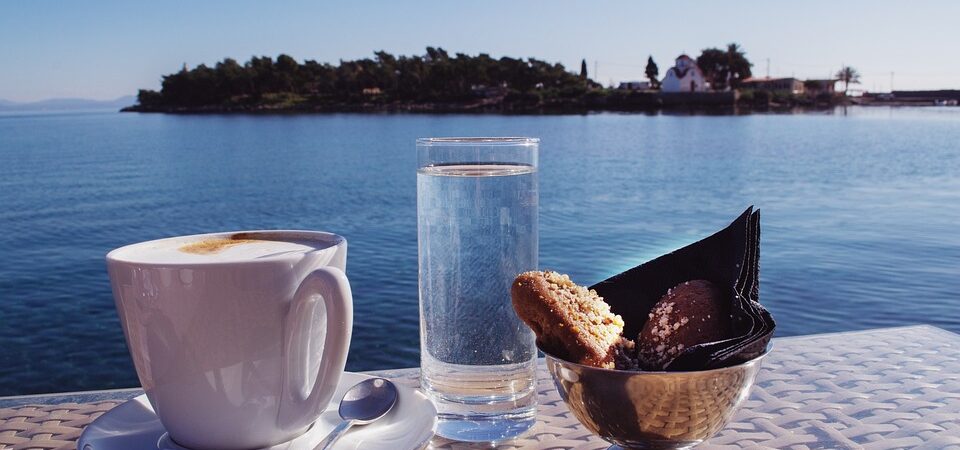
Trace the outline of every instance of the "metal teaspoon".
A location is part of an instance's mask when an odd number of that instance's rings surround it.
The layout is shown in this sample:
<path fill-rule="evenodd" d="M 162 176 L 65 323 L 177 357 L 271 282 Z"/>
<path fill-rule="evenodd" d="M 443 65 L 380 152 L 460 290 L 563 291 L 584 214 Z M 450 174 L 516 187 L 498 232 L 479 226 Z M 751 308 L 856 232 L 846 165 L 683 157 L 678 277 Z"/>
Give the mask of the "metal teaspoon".
<path fill-rule="evenodd" d="M 352 425 L 366 425 L 382 417 L 389 412 L 396 403 L 398 398 L 398 392 L 395 385 L 387 379 L 381 378 L 373 378 L 362 381 L 350 388 L 344 396 L 339 406 L 339 415 L 343 420 L 313 450 L 328 450 Z"/>

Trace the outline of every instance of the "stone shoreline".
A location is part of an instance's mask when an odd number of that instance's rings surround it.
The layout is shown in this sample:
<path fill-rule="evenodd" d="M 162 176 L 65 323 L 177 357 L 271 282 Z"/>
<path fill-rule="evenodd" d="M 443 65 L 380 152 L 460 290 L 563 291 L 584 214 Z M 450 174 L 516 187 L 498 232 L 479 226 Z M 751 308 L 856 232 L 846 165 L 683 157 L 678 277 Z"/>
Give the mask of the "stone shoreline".
<path fill-rule="evenodd" d="M 424 103 L 386 102 L 371 101 L 360 103 L 337 102 L 317 103 L 305 102 L 272 104 L 238 104 L 187 106 L 183 105 L 165 106 L 147 106 L 135 105 L 123 108 L 122 112 L 164 113 L 177 114 L 220 114 L 351 113 L 463 113 L 528 114 L 552 114 L 602 112 L 653 112 L 664 110 L 718 112 L 738 110 L 776 110 L 800 107 L 804 108 L 821 109 L 836 106 L 840 101 L 833 101 L 820 104 L 798 98 L 792 98 L 782 102 L 766 100 L 762 103 L 747 101 L 737 91 L 696 93 L 666 93 L 655 91 L 613 91 L 608 93 L 585 95 L 577 98 L 553 99 L 525 99 L 514 100 L 504 97 L 480 99 L 475 101 L 450 103 L 428 102 Z"/>

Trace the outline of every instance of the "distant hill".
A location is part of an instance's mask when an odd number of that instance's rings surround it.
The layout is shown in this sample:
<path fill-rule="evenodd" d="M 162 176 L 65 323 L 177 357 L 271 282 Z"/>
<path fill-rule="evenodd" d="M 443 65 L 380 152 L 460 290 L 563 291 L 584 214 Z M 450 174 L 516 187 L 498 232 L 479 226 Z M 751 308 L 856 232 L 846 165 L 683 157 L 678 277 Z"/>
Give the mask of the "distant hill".
<path fill-rule="evenodd" d="M 17 102 L 0 99 L 0 111 L 63 111 L 78 110 L 101 109 L 119 109 L 136 103 L 136 97 L 132 96 L 124 96 L 111 100 L 96 100 L 73 98 L 58 98 L 32 102 Z"/>
<path fill-rule="evenodd" d="M 161 90 L 139 90 L 137 104 L 123 111 L 176 113 L 398 111 L 480 111 L 527 112 L 546 108 L 555 109 L 579 108 L 602 87 L 584 75 L 569 72 L 563 65 L 532 58 L 493 57 L 484 53 L 474 56 L 459 53 L 451 54 L 441 48 L 427 47 L 424 55 L 396 56 L 384 51 L 374 52 L 375 59 L 342 60 L 336 65 L 307 60 L 301 63 L 289 55 L 254 57 L 244 64 L 228 57 L 210 67 L 204 64 L 162 76 Z"/>

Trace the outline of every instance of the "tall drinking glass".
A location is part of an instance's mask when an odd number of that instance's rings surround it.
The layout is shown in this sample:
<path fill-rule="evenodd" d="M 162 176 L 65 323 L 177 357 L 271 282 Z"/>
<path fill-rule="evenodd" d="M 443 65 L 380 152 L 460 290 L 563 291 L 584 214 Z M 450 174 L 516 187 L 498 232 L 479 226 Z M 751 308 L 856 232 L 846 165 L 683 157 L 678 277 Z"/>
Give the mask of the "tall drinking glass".
<path fill-rule="evenodd" d="M 538 138 L 430 138 L 417 140 L 418 158 L 417 182 L 421 359 L 421 386 L 436 404 L 439 414 L 438 435 L 464 441 L 498 441 L 518 436 L 534 425 L 536 413 L 536 358 L 535 335 L 516 316 L 510 300 L 510 284 L 519 273 L 538 268 L 538 185 L 537 178 Z"/>

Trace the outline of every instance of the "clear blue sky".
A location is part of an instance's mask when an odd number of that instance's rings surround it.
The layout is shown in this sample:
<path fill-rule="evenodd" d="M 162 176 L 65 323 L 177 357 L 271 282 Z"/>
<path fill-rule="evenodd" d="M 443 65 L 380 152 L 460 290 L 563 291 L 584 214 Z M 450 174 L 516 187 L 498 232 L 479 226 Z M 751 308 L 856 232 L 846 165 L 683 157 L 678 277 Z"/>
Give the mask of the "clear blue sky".
<path fill-rule="evenodd" d="M 814 1 L 792 2 L 761 1 L 707 2 L 486 0 L 479 2 L 445 1 L 377 1 L 355 2 L 293 1 L 123 1 L 34 0 L 0 2 L 0 99 L 27 101 L 56 97 L 108 99 L 136 93 L 139 88 L 159 89 L 160 75 L 176 71 L 183 65 L 212 64 L 228 56 L 245 62 L 251 55 L 289 54 L 299 60 L 312 59 L 328 62 L 369 56 L 380 48 L 395 54 L 423 54 L 427 45 L 470 54 L 485 52 L 495 56 L 535 57 L 564 63 L 570 70 L 578 69 L 581 58 L 587 58 L 591 77 L 603 83 L 641 78 L 647 55 L 652 55 L 663 72 L 682 51 L 695 56 L 704 48 L 736 41 L 744 47 L 757 75 L 765 75 L 768 57 L 772 76 L 825 77 L 845 62 L 861 71 L 865 90 L 889 91 L 892 71 L 895 89 L 960 88 L 960 28 L 954 23 L 960 15 L 960 1 Z"/>

